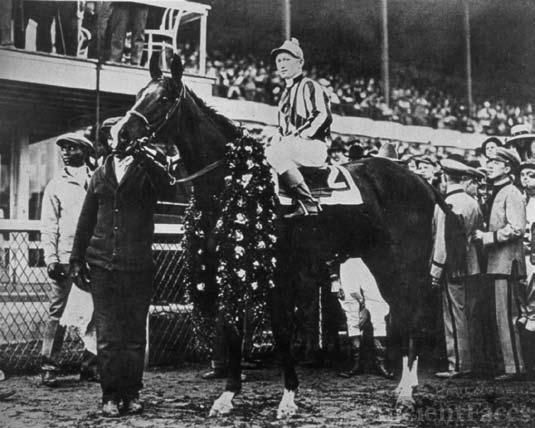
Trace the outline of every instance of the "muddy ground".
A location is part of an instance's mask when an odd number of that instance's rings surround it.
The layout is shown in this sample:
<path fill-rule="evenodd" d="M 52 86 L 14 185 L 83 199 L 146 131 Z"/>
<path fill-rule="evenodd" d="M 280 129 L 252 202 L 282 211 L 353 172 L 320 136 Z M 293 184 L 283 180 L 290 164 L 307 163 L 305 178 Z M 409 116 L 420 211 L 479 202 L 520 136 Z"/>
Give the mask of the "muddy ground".
<path fill-rule="evenodd" d="M 235 408 L 230 416 L 211 419 L 206 417 L 213 401 L 223 389 L 225 381 L 205 381 L 199 378 L 205 366 L 189 366 L 181 369 L 148 371 L 145 375 L 145 388 L 142 395 L 147 407 L 143 415 L 108 419 L 101 417 L 98 406 L 100 389 L 97 384 L 79 383 L 76 376 L 66 376 L 60 387 L 53 390 L 41 387 L 37 376 L 12 377 L 0 383 L 0 390 L 15 389 L 17 394 L 0 404 L 0 427 L 162 427 L 191 426 L 200 427 L 265 427 L 344 426 L 359 427 L 482 426 L 487 427 L 512 426 L 535 426 L 535 381 L 500 383 L 489 380 L 476 380 L 462 379 L 451 381 L 437 381 L 429 371 L 422 374 L 416 395 L 417 406 L 413 413 L 399 413 L 394 409 L 392 391 L 398 382 L 371 375 L 363 375 L 350 379 L 337 378 L 335 369 L 316 369 L 298 368 L 301 384 L 296 402 L 299 408 L 297 416 L 283 421 L 276 421 L 276 411 L 282 390 L 279 371 L 276 367 L 248 371 L 242 394 L 235 399 Z"/>

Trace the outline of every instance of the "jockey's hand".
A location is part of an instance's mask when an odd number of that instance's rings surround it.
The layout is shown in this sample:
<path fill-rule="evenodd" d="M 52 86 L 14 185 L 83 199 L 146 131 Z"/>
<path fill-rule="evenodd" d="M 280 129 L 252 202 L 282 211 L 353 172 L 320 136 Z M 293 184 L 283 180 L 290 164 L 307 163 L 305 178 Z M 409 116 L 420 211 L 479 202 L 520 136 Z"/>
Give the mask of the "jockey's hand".
<path fill-rule="evenodd" d="M 482 240 L 484 235 L 484 232 L 480 230 L 477 230 L 474 232 L 473 239 L 478 240 Z"/>
<path fill-rule="evenodd" d="M 364 326 L 370 319 L 371 318 L 369 310 L 363 305 L 362 304 L 360 309 L 359 316 L 359 328 L 363 330 Z"/>
<path fill-rule="evenodd" d="M 58 262 L 52 262 L 54 263 L 50 263 L 47 267 L 47 273 L 48 275 L 52 280 L 59 281 L 65 278 L 66 274 L 64 269 L 62 265 Z"/>
<path fill-rule="evenodd" d="M 339 288 L 337 294 L 338 299 L 344 301 L 345 299 L 345 294 L 343 288 Z"/>

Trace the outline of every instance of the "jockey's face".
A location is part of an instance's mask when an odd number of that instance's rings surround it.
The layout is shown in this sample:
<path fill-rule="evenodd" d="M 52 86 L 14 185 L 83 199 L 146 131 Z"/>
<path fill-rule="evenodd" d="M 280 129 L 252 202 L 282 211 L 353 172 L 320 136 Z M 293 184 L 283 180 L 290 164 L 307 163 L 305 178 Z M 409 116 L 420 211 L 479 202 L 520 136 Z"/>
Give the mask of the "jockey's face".
<path fill-rule="evenodd" d="M 275 60 L 278 73 L 284 79 L 291 79 L 297 76 L 302 73 L 303 61 L 286 52 L 282 52 L 277 55 Z"/>

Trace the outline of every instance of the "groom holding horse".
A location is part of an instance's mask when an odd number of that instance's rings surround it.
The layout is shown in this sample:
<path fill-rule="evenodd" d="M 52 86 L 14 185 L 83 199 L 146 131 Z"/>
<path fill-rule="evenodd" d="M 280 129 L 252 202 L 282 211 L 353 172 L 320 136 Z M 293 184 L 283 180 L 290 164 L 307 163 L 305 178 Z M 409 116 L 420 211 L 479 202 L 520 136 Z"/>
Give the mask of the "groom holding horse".
<path fill-rule="evenodd" d="M 308 215 L 316 215 L 320 210 L 319 204 L 312 195 L 298 167 L 302 166 L 311 167 L 319 167 L 325 164 L 330 137 L 330 126 L 332 122 L 332 118 L 328 96 L 319 84 L 303 75 L 304 55 L 297 39 L 286 40 L 279 48 L 272 50 L 271 54 L 275 61 L 278 73 L 286 81 L 286 87 L 282 95 L 278 106 L 279 112 L 278 117 L 280 134 L 272 139 L 270 146 L 266 148 L 266 156 L 268 161 L 273 168 L 281 177 L 297 204 L 296 210 L 287 214 L 286 218 Z"/>

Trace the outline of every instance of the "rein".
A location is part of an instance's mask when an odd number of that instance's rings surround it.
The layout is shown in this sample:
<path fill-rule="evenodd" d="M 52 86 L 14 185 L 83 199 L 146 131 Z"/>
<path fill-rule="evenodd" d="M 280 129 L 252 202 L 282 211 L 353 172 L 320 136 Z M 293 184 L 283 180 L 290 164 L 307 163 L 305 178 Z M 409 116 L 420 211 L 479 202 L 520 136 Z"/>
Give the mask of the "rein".
<path fill-rule="evenodd" d="M 171 175 L 171 185 L 192 181 L 204 175 L 218 167 L 223 164 L 224 160 L 220 159 L 204 167 L 200 170 L 192 174 L 182 178 L 177 179 Z"/>

